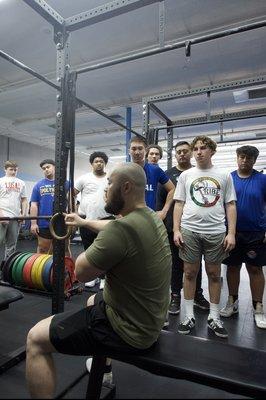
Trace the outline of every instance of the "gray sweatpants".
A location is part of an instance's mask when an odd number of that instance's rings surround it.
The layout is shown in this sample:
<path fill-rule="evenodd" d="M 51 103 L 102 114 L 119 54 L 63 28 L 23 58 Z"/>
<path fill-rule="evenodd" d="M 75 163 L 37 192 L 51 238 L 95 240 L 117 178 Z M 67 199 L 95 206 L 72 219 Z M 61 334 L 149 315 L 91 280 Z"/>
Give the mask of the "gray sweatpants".
<path fill-rule="evenodd" d="M 19 230 L 19 225 L 18 221 L 9 221 L 9 223 L 7 224 L 1 224 L 0 222 L 0 245 L 3 249 L 4 246 L 4 259 L 6 259 L 9 255 L 15 251 Z"/>

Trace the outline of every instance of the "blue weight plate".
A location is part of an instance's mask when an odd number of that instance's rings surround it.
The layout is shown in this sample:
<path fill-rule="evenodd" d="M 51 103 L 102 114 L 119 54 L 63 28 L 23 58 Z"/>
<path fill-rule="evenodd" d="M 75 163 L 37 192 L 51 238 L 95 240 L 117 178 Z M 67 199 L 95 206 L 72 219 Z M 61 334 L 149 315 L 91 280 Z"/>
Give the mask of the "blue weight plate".
<path fill-rule="evenodd" d="M 42 281 L 44 286 L 47 291 L 52 291 L 52 286 L 50 282 L 50 276 L 52 268 L 53 261 L 53 257 L 51 257 L 51 258 L 45 261 L 42 271 Z"/>

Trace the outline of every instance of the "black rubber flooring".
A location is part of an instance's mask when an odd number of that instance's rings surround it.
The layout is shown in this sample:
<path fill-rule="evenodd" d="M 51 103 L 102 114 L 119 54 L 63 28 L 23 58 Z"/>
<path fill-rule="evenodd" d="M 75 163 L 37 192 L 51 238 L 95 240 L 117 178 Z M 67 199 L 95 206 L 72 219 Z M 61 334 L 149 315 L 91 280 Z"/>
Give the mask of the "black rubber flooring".
<path fill-rule="evenodd" d="M 244 398 L 220 390 L 182 380 L 176 380 L 155 376 L 147 372 L 120 362 L 113 361 L 113 374 L 116 387 L 116 398 L 131 399 L 189 398 L 193 399 L 206 398 L 228 399 L 233 398 Z M 27 332 L 37 321 L 51 314 L 51 298 L 34 294 L 24 293 L 24 298 L 10 305 L 9 309 L 0 312 L 0 359 L 19 348 L 25 345 Z M 266 331 L 256 328 L 253 318 L 249 286 L 247 275 L 243 267 L 241 275 L 240 300 L 240 313 L 224 322 L 229 333 L 228 342 L 244 347 L 254 348 L 266 351 Z M 77 357 L 61 355 L 54 355 L 58 373 L 58 380 L 57 395 L 61 393 L 70 385 L 83 376 L 79 383 L 61 397 L 69 399 L 85 398 L 88 376 L 85 369 L 85 363 L 86 357 Z M 0 398 L 17 399 L 29 398 L 25 380 L 25 361 L 22 361 L 0 375 Z M 206 324 L 207 314 L 196 310 L 196 327 L 193 335 L 214 340 L 224 340 L 208 333 Z M 91 293 L 86 290 L 80 295 L 73 296 L 70 301 L 65 302 L 65 310 L 77 309 L 83 306 Z M 36 245 L 35 241 L 22 240 L 18 241 L 18 250 L 23 250 L 35 251 Z M 179 316 L 170 316 L 169 330 L 177 332 L 177 326 L 183 315 L 183 308 Z M 72 246 L 73 256 L 79 255 L 83 248 L 77 244 Z M 224 282 L 222 291 L 221 304 L 225 303 L 227 296 L 227 288 Z M 207 278 L 203 277 L 204 291 L 207 295 Z M 95 288 L 91 292 L 99 289 Z M 104 394 L 108 393 L 104 389 Z"/>

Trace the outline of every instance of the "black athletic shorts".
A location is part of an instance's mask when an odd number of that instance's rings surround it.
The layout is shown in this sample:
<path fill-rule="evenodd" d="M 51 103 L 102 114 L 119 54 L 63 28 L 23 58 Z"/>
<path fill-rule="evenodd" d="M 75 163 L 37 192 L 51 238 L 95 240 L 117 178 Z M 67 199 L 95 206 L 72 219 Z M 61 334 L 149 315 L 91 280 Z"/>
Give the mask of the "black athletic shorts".
<path fill-rule="evenodd" d="M 265 232 L 252 232 L 248 231 L 246 232 L 242 231 L 236 233 L 236 244 L 235 248 L 231 251 L 229 256 L 222 262 L 228 266 L 233 265 L 240 265 L 244 263 L 254 266 L 262 267 L 262 266 L 266 265 L 266 243 L 262 243 L 265 237 Z"/>
<path fill-rule="evenodd" d="M 52 236 L 49 228 L 39 228 L 39 231 L 38 236 L 39 236 L 45 239 L 48 239 L 52 240 L 53 238 L 53 236 Z"/>
<path fill-rule="evenodd" d="M 95 304 L 77 311 L 66 312 L 57 314 L 53 317 L 50 327 L 50 340 L 52 344 L 59 353 L 74 355 L 97 355 L 104 354 L 106 349 L 110 349 L 127 353 L 137 353 L 144 352 L 131 346 L 121 339 L 119 335 L 114 331 L 107 317 L 105 310 L 105 304 L 102 295 L 102 290 L 95 295 Z"/>

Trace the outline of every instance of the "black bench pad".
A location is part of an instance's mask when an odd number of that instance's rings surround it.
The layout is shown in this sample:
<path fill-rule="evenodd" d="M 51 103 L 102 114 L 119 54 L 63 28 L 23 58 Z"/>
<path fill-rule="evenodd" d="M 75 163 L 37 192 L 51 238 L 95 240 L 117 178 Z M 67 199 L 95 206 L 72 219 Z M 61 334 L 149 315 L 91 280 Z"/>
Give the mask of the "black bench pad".
<path fill-rule="evenodd" d="M 19 291 L 15 289 L 8 287 L 1 286 L 0 289 L 0 310 L 4 310 L 4 309 L 8 308 L 9 304 L 23 298 L 23 294 Z"/>
<path fill-rule="evenodd" d="M 123 362 L 134 365 L 157 375 L 178 379 L 184 379 L 230 392 L 247 396 L 260 396 L 266 394 L 266 375 L 265 371 L 266 361 L 266 352 L 237 346 L 228 344 L 223 338 L 221 341 L 189 336 L 185 336 L 172 332 L 162 331 L 157 344 L 151 350 L 147 351 L 140 355 L 120 354 L 110 351 L 104 355 Z"/>

